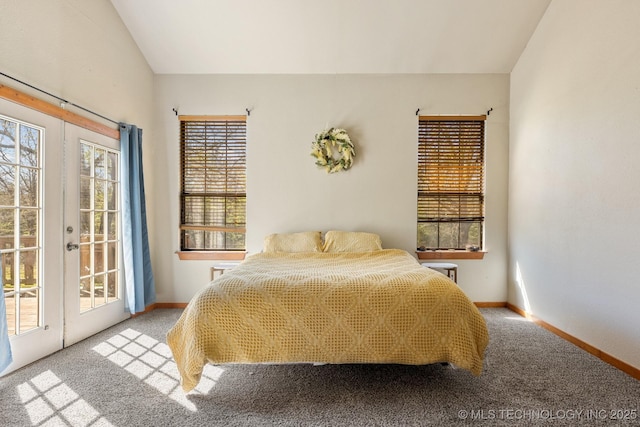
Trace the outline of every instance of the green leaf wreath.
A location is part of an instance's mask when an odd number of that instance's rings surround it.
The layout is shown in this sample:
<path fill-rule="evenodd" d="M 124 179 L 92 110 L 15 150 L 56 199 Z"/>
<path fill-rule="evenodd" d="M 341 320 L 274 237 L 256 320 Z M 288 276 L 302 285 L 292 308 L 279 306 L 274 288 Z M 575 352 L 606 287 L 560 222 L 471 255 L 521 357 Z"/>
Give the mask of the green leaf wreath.
<path fill-rule="evenodd" d="M 312 145 L 312 149 L 311 156 L 316 158 L 316 165 L 324 168 L 327 173 L 334 173 L 340 171 L 349 169 L 352 165 L 355 154 L 355 148 L 345 129 L 331 128 L 316 135 L 316 138 Z"/>

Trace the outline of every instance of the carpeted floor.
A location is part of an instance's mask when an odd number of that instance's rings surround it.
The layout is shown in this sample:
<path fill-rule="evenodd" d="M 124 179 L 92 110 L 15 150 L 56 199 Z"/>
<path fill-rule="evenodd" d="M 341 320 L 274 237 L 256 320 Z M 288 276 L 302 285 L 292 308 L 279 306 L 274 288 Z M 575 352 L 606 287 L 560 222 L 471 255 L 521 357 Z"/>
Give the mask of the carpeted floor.
<path fill-rule="evenodd" d="M 164 340 L 165 333 L 177 319 L 181 310 L 159 309 L 116 326 L 0 379 L 0 426 L 337 426 L 516 425 L 640 425 L 640 382 L 507 309 L 481 309 L 487 321 L 491 338 L 486 354 L 484 372 L 479 378 L 453 366 L 349 365 L 242 365 L 208 366 L 197 390 L 186 396 L 179 387 L 174 366 Z"/>

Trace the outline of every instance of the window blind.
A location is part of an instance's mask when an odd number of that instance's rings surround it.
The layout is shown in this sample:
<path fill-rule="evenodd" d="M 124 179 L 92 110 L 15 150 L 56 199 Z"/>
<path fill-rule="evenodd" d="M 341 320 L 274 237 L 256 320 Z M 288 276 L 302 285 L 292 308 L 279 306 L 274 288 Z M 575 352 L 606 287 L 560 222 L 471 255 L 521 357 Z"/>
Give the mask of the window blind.
<path fill-rule="evenodd" d="M 466 245 L 480 246 L 482 239 L 482 228 L 484 220 L 484 180 L 485 116 L 420 116 L 419 121 L 418 154 L 418 202 L 417 215 L 419 227 L 418 243 L 433 249 L 465 249 Z"/>
<path fill-rule="evenodd" d="M 180 116 L 180 144 L 181 190 L 180 200 L 181 210 L 181 250 L 245 250 L 246 204 L 246 116 Z"/>

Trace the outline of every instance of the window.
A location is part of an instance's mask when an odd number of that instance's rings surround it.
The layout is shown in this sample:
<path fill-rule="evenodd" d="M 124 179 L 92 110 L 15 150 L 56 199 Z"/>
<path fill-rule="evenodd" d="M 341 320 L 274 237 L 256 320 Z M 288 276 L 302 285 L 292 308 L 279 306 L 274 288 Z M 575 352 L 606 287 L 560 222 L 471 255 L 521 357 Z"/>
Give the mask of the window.
<path fill-rule="evenodd" d="M 246 201 L 246 116 L 180 116 L 180 130 L 181 192 L 180 196 L 181 214 L 181 251 L 245 251 Z"/>
<path fill-rule="evenodd" d="M 420 116 L 419 121 L 418 152 L 418 204 L 417 209 L 418 233 L 417 238 L 418 246 L 433 250 L 466 249 L 471 246 L 482 249 L 484 214 L 484 159 L 485 125 L 486 116 Z"/>

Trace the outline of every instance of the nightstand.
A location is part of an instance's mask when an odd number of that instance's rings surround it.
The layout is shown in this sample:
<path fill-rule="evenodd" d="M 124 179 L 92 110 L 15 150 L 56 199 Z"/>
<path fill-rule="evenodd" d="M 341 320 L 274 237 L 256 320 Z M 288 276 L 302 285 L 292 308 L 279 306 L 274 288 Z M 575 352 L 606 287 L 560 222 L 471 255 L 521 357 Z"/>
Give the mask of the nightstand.
<path fill-rule="evenodd" d="M 222 262 L 218 262 L 214 263 L 210 270 L 211 272 L 211 280 L 215 279 L 216 272 L 220 272 L 220 274 L 223 274 L 225 270 L 229 270 L 235 267 L 240 264 L 241 261 L 220 261 Z"/>
<path fill-rule="evenodd" d="M 457 269 L 458 265 L 453 263 L 426 262 L 420 264 L 425 267 L 437 270 L 444 270 L 447 276 L 455 282 L 457 283 Z"/>

